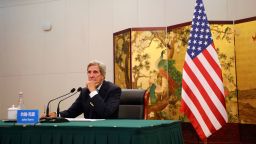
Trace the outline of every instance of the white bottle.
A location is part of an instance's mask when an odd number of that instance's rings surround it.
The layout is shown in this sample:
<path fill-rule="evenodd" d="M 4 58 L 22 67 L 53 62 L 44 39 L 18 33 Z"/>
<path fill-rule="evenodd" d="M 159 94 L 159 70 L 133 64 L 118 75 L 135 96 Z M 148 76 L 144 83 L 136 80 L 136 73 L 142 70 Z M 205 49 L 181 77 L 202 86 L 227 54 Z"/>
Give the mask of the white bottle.
<path fill-rule="evenodd" d="M 23 96 L 23 92 L 19 92 L 18 99 L 18 103 L 17 108 L 20 109 L 24 109 L 24 105 Z"/>

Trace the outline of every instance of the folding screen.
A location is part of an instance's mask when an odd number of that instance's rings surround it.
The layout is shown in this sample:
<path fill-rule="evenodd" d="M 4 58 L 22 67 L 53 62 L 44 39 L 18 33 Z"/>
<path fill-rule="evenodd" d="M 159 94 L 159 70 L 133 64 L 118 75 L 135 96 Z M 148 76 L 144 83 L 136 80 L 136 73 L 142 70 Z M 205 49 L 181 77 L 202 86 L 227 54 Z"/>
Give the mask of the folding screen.
<path fill-rule="evenodd" d="M 182 67 L 183 67 L 187 44 L 190 32 L 190 23 L 184 23 L 164 28 L 165 27 L 149 28 L 131 28 L 115 33 L 113 37 L 114 41 L 114 80 L 116 84 L 123 88 L 131 88 L 146 89 L 145 102 L 145 119 L 173 119 L 187 121 L 186 117 L 179 112 L 180 107 L 181 93 Z M 256 123 L 256 119 L 253 115 L 256 111 L 255 104 L 256 106 L 256 75 L 255 71 L 256 63 L 254 58 L 256 50 L 256 35 L 255 18 L 235 22 L 238 24 L 233 24 L 233 21 L 210 21 L 210 25 L 215 47 L 218 53 L 222 68 L 226 102 L 226 107 L 228 114 L 229 122 L 236 123 Z"/>

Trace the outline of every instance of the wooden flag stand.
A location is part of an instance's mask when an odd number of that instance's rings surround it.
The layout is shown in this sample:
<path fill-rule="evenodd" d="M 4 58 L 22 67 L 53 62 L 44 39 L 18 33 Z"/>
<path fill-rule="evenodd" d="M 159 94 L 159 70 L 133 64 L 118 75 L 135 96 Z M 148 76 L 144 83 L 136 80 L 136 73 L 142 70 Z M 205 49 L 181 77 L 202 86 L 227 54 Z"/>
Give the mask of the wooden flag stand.
<path fill-rule="evenodd" d="M 205 144 L 207 144 L 207 138 L 202 142 Z"/>

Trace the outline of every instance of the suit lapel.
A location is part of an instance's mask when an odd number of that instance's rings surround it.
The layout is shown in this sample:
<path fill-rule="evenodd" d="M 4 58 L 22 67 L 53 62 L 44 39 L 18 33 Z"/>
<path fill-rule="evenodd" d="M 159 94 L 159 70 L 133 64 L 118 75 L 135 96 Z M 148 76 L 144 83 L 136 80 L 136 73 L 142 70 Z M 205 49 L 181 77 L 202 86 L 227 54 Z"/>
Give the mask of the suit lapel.
<path fill-rule="evenodd" d="M 100 96 L 105 100 L 108 87 L 106 81 L 103 81 L 103 83 L 99 91 Z"/>

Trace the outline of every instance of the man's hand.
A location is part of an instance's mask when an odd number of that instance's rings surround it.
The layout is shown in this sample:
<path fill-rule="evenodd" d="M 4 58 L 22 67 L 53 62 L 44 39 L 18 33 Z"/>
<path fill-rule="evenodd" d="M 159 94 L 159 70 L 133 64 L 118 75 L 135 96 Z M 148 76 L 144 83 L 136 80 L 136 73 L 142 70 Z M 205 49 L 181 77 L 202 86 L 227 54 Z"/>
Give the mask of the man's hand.
<path fill-rule="evenodd" d="M 49 115 L 49 117 L 56 118 L 54 117 L 58 117 L 57 116 L 56 112 L 50 112 Z M 46 118 L 46 114 L 44 113 L 42 113 L 40 117 L 40 120 L 42 118 Z"/>
<path fill-rule="evenodd" d="M 95 91 L 98 85 L 98 83 L 94 81 L 88 81 L 86 84 L 86 85 L 90 92 Z"/>

